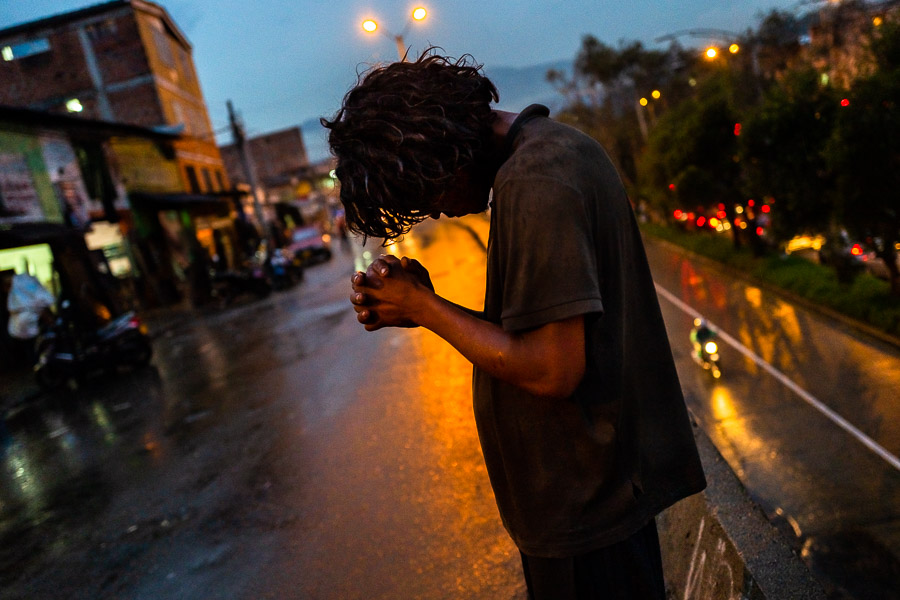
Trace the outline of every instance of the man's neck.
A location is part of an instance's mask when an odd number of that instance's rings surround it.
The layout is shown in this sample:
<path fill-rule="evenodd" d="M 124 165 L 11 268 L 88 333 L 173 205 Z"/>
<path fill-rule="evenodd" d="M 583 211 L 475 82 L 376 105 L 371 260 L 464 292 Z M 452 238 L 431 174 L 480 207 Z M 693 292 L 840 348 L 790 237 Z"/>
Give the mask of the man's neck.
<path fill-rule="evenodd" d="M 504 147 L 504 142 L 510 128 L 518 116 L 518 113 L 497 110 L 493 112 L 497 117 L 494 121 L 492 127 L 495 147 L 500 148 Z"/>

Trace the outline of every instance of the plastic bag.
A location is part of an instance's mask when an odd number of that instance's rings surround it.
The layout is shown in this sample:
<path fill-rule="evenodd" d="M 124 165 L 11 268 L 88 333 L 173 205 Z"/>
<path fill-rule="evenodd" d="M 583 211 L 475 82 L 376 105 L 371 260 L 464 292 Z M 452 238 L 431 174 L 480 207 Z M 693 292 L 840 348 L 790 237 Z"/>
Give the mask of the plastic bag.
<path fill-rule="evenodd" d="M 13 278 L 7 302 L 7 308 L 10 314 L 8 331 L 11 336 L 20 339 L 28 339 L 38 336 L 40 317 L 43 311 L 55 304 L 55 298 L 36 278 L 28 274 L 16 274 Z"/>

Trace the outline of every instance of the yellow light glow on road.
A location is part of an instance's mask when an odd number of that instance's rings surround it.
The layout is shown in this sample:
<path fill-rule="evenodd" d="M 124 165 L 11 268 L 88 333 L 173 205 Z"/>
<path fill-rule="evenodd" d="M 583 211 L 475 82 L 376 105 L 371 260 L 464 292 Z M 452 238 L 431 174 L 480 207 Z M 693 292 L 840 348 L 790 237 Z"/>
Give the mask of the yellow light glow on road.
<path fill-rule="evenodd" d="M 654 90 L 651 92 L 651 96 L 655 99 L 659 99 L 661 96 L 661 92 L 658 90 Z"/>
<path fill-rule="evenodd" d="M 362 28 L 367 32 L 371 33 L 377 31 L 377 23 L 373 20 L 365 20 L 362 24 Z"/>
<path fill-rule="evenodd" d="M 414 20 L 420 21 L 425 19 L 427 15 L 427 12 L 425 8 L 420 7 L 413 9 L 412 16 Z"/>
<path fill-rule="evenodd" d="M 718 52 L 716 48 L 711 47 L 706 50 L 705 54 L 708 59 L 715 59 L 718 54 Z"/>
<path fill-rule="evenodd" d="M 734 43 L 729 46 L 729 52 L 733 54 L 735 54 L 739 52 L 740 48 L 738 44 Z"/>

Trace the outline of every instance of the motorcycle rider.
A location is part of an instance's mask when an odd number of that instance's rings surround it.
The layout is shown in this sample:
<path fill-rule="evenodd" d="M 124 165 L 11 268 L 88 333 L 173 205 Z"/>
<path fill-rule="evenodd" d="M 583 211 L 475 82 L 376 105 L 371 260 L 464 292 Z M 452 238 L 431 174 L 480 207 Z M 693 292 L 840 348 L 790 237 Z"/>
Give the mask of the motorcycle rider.
<path fill-rule="evenodd" d="M 701 317 L 696 317 L 693 322 L 694 326 L 690 333 L 690 339 L 693 345 L 694 351 L 694 359 L 702 362 L 704 349 L 707 343 L 715 339 L 717 334 L 710 328 L 706 320 Z"/>

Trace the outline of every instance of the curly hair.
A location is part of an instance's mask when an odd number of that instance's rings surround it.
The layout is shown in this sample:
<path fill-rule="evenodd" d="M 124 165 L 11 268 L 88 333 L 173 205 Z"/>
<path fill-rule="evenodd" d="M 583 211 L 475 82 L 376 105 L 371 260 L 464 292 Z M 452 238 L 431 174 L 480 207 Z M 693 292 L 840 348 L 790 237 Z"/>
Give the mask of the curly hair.
<path fill-rule="evenodd" d="M 400 62 L 373 68 L 361 75 L 356 86 L 346 94 L 341 108 L 332 120 L 321 119 L 322 125 L 330 130 L 329 141 L 332 153 L 337 159 L 336 175 L 342 184 L 340 194 L 349 230 L 368 236 L 395 240 L 436 211 L 436 202 L 460 170 L 486 159 L 494 115 L 489 104 L 499 100 L 497 89 L 468 54 L 456 60 L 436 54 L 432 47 L 413 62 Z"/>

